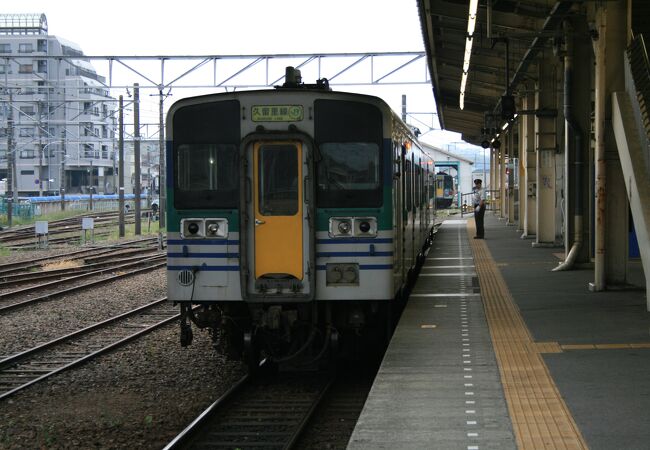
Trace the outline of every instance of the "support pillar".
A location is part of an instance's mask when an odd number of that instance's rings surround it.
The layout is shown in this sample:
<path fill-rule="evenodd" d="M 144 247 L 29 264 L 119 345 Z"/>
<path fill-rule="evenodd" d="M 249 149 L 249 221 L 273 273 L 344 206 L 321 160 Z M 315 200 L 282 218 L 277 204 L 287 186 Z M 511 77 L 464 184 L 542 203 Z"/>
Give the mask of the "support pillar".
<path fill-rule="evenodd" d="M 537 231 L 534 246 L 554 246 L 556 242 L 556 213 L 555 209 L 556 197 L 556 180 L 555 157 L 557 149 L 557 118 L 551 115 L 539 115 L 535 117 L 536 140 L 536 176 L 537 180 L 536 191 L 537 203 L 536 226 Z M 535 98 L 535 109 L 539 111 L 549 111 L 557 109 L 556 59 L 548 58 L 540 61 L 538 83 Z"/>
<path fill-rule="evenodd" d="M 508 225 L 514 225 L 516 220 L 515 197 L 516 193 L 515 184 L 515 172 L 517 169 L 515 166 L 517 162 L 517 153 L 515 135 L 514 125 L 511 125 L 508 129 L 508 133 L 507 137 L 508 145 L 507 149 L 508 155 L 506 168 L 508 173 L 506 175 L 506 188 L 508 191 L 508 215 L 506 216 L 508 219 Z"/>
<path fill-rule="evenodd" d="M 524 178 L 522 182 L 521 190 L 525 198 L 525 212 L 522 212 L 524 221 L 522 238 L 530 238 L 535 236 L 537 232 L 537 189 L 536 184 L 537 180 L 536 161 L 535 136 L 535 117 L 532 113 L 519 118 L 522 125 L 522 139 L 524 143 L 521 150 L 524 169 Z M 535 106 L 535 92 L 531 90 L 526 93 L 523 99 L 523 110 L 533 110 Z"/>
<path fill-rule="evenodd" d="M 604 290 L 608 284 L 621 284 L 626 282 L 628 251 L 628 201 L 619 157 L 612 126 L 612 92 L 625 90 L 623 63 L 623 57 L 627 42 L 628 28 L 627 1 L 597 3 L 595 13 L 598 38 L 595 42 L 596 65 L 595 82 L 595 124 L 596 146 L 595 157 L 596 189 L 595 252 L 594 282 L 589 287 L 596 291 Z"/>

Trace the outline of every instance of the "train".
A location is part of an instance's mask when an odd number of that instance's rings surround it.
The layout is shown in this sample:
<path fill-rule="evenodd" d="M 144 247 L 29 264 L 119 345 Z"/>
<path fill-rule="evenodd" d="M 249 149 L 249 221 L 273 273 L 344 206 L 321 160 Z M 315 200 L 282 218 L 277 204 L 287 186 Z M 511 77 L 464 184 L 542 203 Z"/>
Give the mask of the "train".
<path fill-rule="evenodd" d="M 333 91 L 325 78 L 309 85 L 302 82 L 299 69 L 287 68 L 284 84 L 271 89 L 216 93 L 177 100 L 169 109 L 166 124 L 167 200 L 167 257 L 168 299 L 181 307 L 180 344 L 187 347 L 193 340 L 192 326 L 209 330 L 216 349 L 229 357 L 242 359 L 253 371 L 263 358 L 278 365 L 308 365 L 354 354 L 390 336 L 398 305 L 404 298 L 433 235 L 435 213 L 434 194 L 434 161 L 420 146 L 414 133 L 380 97 Z"/>
<path fill-rule="evenodd" d="M 452 205 L 456 194 L 456 190 L 454 184 L 454 177 L 444 172 L 438 172 L 435 176 L 435 200 L 437 209 L 441 209 L 450 208 Z"/>

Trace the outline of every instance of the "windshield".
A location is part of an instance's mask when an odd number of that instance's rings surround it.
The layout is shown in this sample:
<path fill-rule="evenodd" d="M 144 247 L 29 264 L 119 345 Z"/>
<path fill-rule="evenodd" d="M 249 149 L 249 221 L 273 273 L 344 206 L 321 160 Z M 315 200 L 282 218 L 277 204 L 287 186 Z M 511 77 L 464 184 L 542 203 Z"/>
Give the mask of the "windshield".
<path fill-rule="evenodd" d="M 349 143 L 322 143 L 319 148 L 321 158 L 318 164 L 317 178 L 318 190 L 318 207 L 366 207 L 379 206 L 381 202 L 381 186 L 379 150 L 377 143 L 357 142 Z"/>
<path fill-rule="evenodd" d="M 239 180 L 237 162 L 237 146 L 229 144 L 183 144 L 178 146 L 175 163 L 176 173 L 174 178 L 176 183 L 175 188 L 176 195 L 175 203 L 178 208 L 236 208 L 238 203 Z"/>

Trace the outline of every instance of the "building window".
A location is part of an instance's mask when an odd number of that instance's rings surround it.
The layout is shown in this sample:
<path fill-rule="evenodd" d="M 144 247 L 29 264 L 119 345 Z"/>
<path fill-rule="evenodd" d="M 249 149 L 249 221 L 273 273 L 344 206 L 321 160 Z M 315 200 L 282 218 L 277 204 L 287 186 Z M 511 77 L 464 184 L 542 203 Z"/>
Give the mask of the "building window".
<path fill-rule="evenodd" d="M 7 135 L 7 128 L 3 127 L 0 127 L 0 137 L 6 137 Z"/>
<path fill-rule="evenodd" d="M 92 123 L 87 122 L 83 122 L 79 125 L 81 125 L 81 134 L 84 136 L 90 136 L 92 131 Z"/>
<path fill-rule="evenodd" d="M 21 106 L 20 109 L 21 113 L 29 116 L 33 116 L 35 113 L 34 106 L 30 106 L 32 105 L 28 106 Z"/>
<path fill-rule="evenodd" d="M 4 44 L 0 44 L 0 53 L 10 53 L 12 52 L 11 47 L 11 45 L 7 43 L 2 43 Z"/>
<path fill-rule="evenodd" d="M 0 64 L 0 74 L 6 74 L 4 73 L 10 74 L 12 73 L 11 66 L 10 64 Z"/>
<path fill-rule="evenodd" d="M 33 73 L 33 65 L 31 64 L 20 64 L 19 67 L 19 73 L 24 74 L 29 73 Z"/>
<path fill-rule="evenodd" d="M 30 127 L 31 128 L 20 128 L 19 135 L 21 137 L 33 137 L 34 135 L 34 129 Z"/>
<path fill-rule="evenodd" d="M 19 45 L 19 53 L 32 53 L 33 51 L 33 44 L 31 43 L 22 43 L 20 44 Z"/>
<path fill-rule="evenodd" d="M 84 157 L 87 158 L 91 158 L 95 157 L 94 152 L 94 148 L 93 144 L 84 144 Z"/>
<path fill-rule="evenodd" d="M 47 73 L 47 61 L 45 60 L 38 60 L 37 63 L 37 72 L 40 73 Z"/>
<path fill-rule="evenodd" d="M 36 157 L 35 153 L 33 149 L 27 149 L 25 150 L 21 150 L 20 154 L 20 158 L 23 159 L 33 159 Z"/>
<path fill-rule="evenodd" d="M 48 47 L 47 42 L 48 41 L 44 39 L 40 39 L 38 40 L 37 41 L 37 51 L 40 52 L 47 52 Z"/>
<path fill-rule="evenodd" d="M 108 154 L 108 146 L 106 145 L 102 145 L 101 147 L 102 151 L 101 158 L 104 159 L 108 159 L 109 155 Z"/>

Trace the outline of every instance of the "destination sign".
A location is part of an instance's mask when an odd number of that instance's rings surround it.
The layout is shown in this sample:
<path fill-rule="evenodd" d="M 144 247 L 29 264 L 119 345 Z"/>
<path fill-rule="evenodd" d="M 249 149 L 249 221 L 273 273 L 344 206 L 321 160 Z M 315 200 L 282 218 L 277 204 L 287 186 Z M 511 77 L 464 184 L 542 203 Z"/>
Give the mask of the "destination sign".
<path fill-rule="evenodd" d="M 302 120 L 304 115 L 303 106 L 301 105 L 254 105 L 252 108 L 252 120 L 255 122 L 293 122 Z"/>

